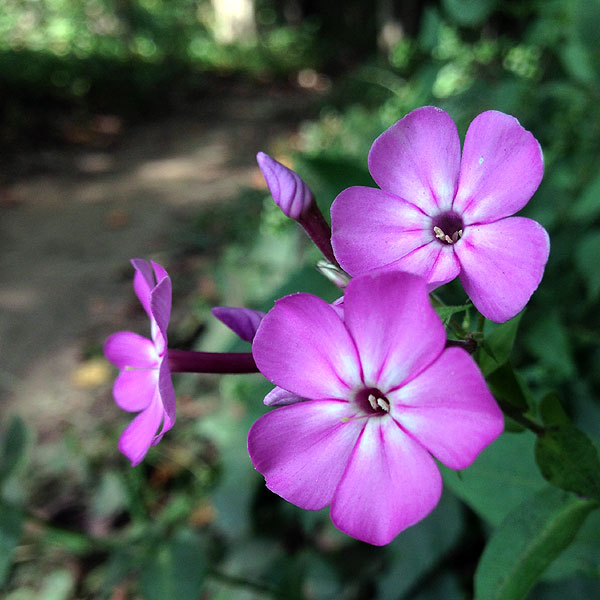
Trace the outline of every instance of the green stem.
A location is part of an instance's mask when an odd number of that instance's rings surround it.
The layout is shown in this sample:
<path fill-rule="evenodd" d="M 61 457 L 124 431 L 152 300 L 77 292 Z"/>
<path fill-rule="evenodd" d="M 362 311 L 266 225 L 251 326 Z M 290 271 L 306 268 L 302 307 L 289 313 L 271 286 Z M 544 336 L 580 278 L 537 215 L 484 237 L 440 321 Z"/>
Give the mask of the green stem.
<path fill-rule="evenodd" d="M 510 404 L 497 400 L 503 412 L 512 419 L 538 435 L 545 433 L 545 428 L 529 418 L 517 410 Z"/>

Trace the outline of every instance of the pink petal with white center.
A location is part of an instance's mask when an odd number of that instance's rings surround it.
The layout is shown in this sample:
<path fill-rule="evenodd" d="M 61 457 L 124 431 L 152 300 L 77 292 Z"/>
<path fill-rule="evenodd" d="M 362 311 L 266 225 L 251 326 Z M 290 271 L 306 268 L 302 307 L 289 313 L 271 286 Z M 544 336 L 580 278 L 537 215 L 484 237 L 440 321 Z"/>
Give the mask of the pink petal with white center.
<path fill-rule="evenodd" d="M 334 494 L 331 510 L 331 518 L 336 527 L 355 538 L 374 545 L 385 545 L 403 530 L 421 520 L 435 508 L 441 496 L 442 482 L 439 470 L 428 452 L 398 427 L 391 417 L 370 417 L 352 453 L 348 465 Z"/>
<path fill-rule="evenodd" d="M 429 106 L 414 110 L 387 130 L 376 139 L 371 148 L 368 160 L 370 173 L 380 188 L 404 199 L 418 207 L 429 215 L 450 209 L 456 189 L 460 164 L 460 142 L 456 126 L 450 116 L 439 108 Z"/>
<path fill-rule="evenodd" d="M 531 133 L 523 128 L 515 117 L 496 111 L 487 111 L 477 116 L 470 125 L 465 138 L 458 190 L 452 209 L 461 214 L 465 224 L 490 222 L 512 215 L 525 206 L 538 187 L 542 179 L 544 170 L 543 157 L 540 145 Z"/>
<path fill-rule="evenodd" d="M 151 293 L 150 300 L 150 307 L 152 316 L 157 326 L 152 328 L 153 338 L 157 348 L 158 353 L 161 354 L 165 351 L 167 343 L 167 330 L 171 312 L 172 290 L 171 281 L 169 277 L 165 277 L 155 286 Z"/>
<path fill-rule="evenodd" d="M 264 399 L 264 404 L 268 406 L 285 406 L 305 401 L 306 399 L 291 393 L 279 387 L 275 387 L 272 391 L 267 394 Z"/>
<path fill-rule="evenodd" d="M 446 340 L 443 324 L 431 306 L 426 288 L 425 281 L 421 278 L 405 272 L 388 272 L 375 275 L 363 275 L 349 282 L 345 295 L 345 323 L 357 346 L 363 370 L 364 381 L 367 387 L 375 387 L 384 393 L 388 390 L 398 386 L 406 379 L 415 375 L 435 360 L 443 350 Z"/>
<path fill-rule="evenodd" d="M 513 317 L 523 309 L 540 283 L 549 254 L 550 246 L 548 234 L 540 224 L 530 219 L 519 217 L 511 217 L 492 223 L 466 227 L 463 237 L 454 247 L 461 265 L 460 281 L 479 312 L 492 321 L 503 322 Z"/>
<path fill-rule="evenodd" d="M 132 332 L 126 331 L 122 331 L 111 335 L 106 341 L 104 345 L 104 355 L 109 361 L 121 369 L 127 367 L 148 368 L 157 367 L 159 360 L 154 344 L 149 339 Z"/>
<path fill-rule="evenodd" d="M 335 489 L 344 471 L 348 458 L 365 423 L 364 419 L 343 421 L 357 412 L 349 403 L 341 401 L 307 401 L 277 409 L 261 417 L 251 428 L 248 437 L 248 450 L 254 466 L 265 478 L 267 487 L 285 499 L 304 509 L 317 510 L 330 504 Z"/>
<path fill-rule="evenodd" d="M 429 217 L 414 205 L 399 197 L 374 188 L 362 187 L 351 187 L 341 192 L 334 201 L 331 208 L 332 232 L 332 244 L 336 258 L 345 271 L 354 276 L 393 262 L 434 239 Z"/>
<path fill-rule="evenodd" d="M 121 409 L 131 412 L 138 412 L 147 408 L 152 401 L 157 389 L 158 383 L 158 368 L 152 368 L 150 369 L 128 369 L 121 371 L 115 381 L 113 388 L 113 396 L 116 403 Z"/>
<path fill-rule="evenodd" d="M 253 339 L 265 313 L 242 307 L 234 307 L 220 306 L 211 308 L 211 313 L 234 332 L 237 336 L 246 341 L 251 342 Z"/>
<path fill-rule="evenodd" d="M 274 384 L 306 399 L 347 398 L 351 390 L 361 384 L 360 365 L 355 345 L 339 316 L 325 301 L 309 294 L 294 294 L 276 301 L 274 308 L 264 317 L 254 339 L 252 352 L 259 370 Z"/>
<path fill-rule="evenodd" d="M 431 291 L 444 284 L 456 278 L 460 271 L 460 263 L 454 251 L 454 245 L 450 245 L 434 240 L 416 249 L 400 259 L 381 269 L 381 271 L 393 270 L 404 271 L 423 277 L 427 283 L 427 289 Z"/>
<path fill-rule="evenodd" d="M 157 395 L 146 409 L 138 415 L 123 432 L 120 437 L 118 446 L 120 451 L 131 461 L 132 466 L 135 466 L 141 462 L 145 456 L 149 448 L 160 425 L 163 415 L 162 404 Z"/>
<path fill-rule="evenodd" d="M 445 465 L 453 469 L 463 469 L 469 466 L 483 449 L 498 437 L 504 428 L 503 415 L 490 392 L 478 367 L 468 353 L 459 348 L 447 348 L 439 359 L 409 383 L 387 396 L 391 403 L 393 416 L 407 432 Z"/>
<path fill-rule="evenodd" d="M 130 261 L 135 270 L 134 279 L 134 289 L 138 298 L 149 318 L 152 318 L 150 307 L 150 294 L 155 285 L 155 281 L 152 268 L 146 260 L 135 258 Z"/>

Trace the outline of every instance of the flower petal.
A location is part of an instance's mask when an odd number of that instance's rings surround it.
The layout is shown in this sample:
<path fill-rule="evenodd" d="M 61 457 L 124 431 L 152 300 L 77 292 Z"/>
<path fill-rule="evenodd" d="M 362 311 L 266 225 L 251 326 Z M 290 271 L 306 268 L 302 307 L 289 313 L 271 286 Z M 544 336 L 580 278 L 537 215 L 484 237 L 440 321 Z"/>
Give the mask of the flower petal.
<path fill-rule="evenodd" d="M 174 388 L 172 382 L 168 359 L 166 356 L 161 362 L 159 370 L 158 387 L 163 408 L 166 414 L 169 418 L 169 426 L 163 427 L 163 433 L 172 427 L 175 421 L 176 415 L 176 405 Z"/>
<path fill-rule="evenodd" d="M 158 368 L 150 369 L 131 369 L 123 370 L 116 379 L 113 388 L 113 396 L 116 403 L 121 409 L 131 412 L 138 412 L 147 408 L 152 401 L 157 390 L 158 382 Z"/>
<path fill-rule="evenodd" d="M 152 341 L 133 332 L 126 331 L 122 331 L 111 335 L 106 341 L 104 345 L 104 356 L 113 364 L 122 369 L 126 367 L 147 368 L 158 367 L 158 356 L 156 350 Z"/>
<path fill-rule="evenodd" d="M 265 313 L 242 307 L 235 307 L 220 306 L 211 308 L 211 313 L 234 332 L 237 336 L 246 341 L 252 342 L 259 325 Z"/>
<path fill-rule="evenodd" d="M 134 289 L 138 298 L 149 318 L 152 318 L 150 307 L 150 294 L 155 285 L 155 281 L 152 269 L 146 260 L 135 258 L 130 261 L 135 270 L 134 279 Z"/>
<path fill-rule="evenodd" d="M 519 217 L 511 217 L 492 223 L 466 227 L 462 238 L 454 247 L 462 267 L 460 278 L 465 290 L 480 313 L 492 321 L 503 322 L 513 317 L 522 310 L 540 283 L 549 254 L 550 247 L 548 234 L 540 224 L 530 219 Z"/>
<path fill-rule="evenodd" d="M 334 494 L 331 510 L 332 521 L 340 530 L 358 539 L 374 545 L 388 544 L 401 531 L 421 520 L 434 509 L 441 495 L 442 486 L 441 475 L 434 461 L 427 451 L 399 428 L 392 418 L 386 417 L 369 419 L 352 453 L 348 465 Z"/>
<path fill-rule="evenodd" d="M 172 287 L 170 278 L 167 276 L 160 281 L 154 288 L 151 293 L 150 299 L 151 319 L 157 324 L 152 329 L 153 338 L 159 354 L 163 354 L 167 346 L 167 330 L 170 318 L 172 295 Z"/>
<path fill-rule="evenodd" d="M 456 127 L 450 116 L 439 108 L 429 106 L 414 110 L 378 137 L 371 148 L 368 161 L 371 175 L 380 188 L 404 199 L 418 207 L 429 215 L 450 209 L 456 189 L 460 163 L 460 141 Z"/>
<path fill-rule="evenodd" d="M 272 391 L 267 394 L 264 399 L 264 404 L 268 406 L 285 406 L 307 400 L 306 399 L 291 393 L 279 387 L 275 387 Z"/>
<path fill-rule="evenodd" d="M 337 259 L 342 267 L 352 275 L 357 275 L 393 262 L 433 239 L 432 227 L 430 227 L 430 218 L 414 205 L 399 197 L 374 188 L 362 187 L 350 187 L 340 193 L 334 201 L 331 208 L 332 232 L 332 245 Z"/>
<path fill-rule="evenodd" d="M 141 462 L 145 456 L 149 448 L 160 425 L 163 415 L 162 405 L 157 394 L 146 410 L 140 413 L 121 434 L 119 441 L 119 449 L 131 462 L 132 466 L 135 466 Z"/>
<path fill-rule="evenodd" d="M 307 399 L 346 398 L 350 390 L 360 384 L 360 366 L 355 346 L 341 319 L 325 301 L 309 294 L 293 294 L 277 301 L 273 309 L 264 317 L 254 339 L 252 350 L 258 368 L 272 383 Z"/>
<path fill-rule="evenodd" d="M 444 244 L 436 240 L 434 240 L 416 249 L 395 262 L 388 265 L 381 270 L 405 271 L 423 277 L 426 281 L 429 292 L 454 279 L 460 273 L 460 264 L 451 245 Z"/>
<path fill-rule="evenodd" d="M 406 385 L 387 396 L 391 402 L 393 415 L 400 425 L 440 461 L 452 469 L 463 469 L 469 466 L 483 449 L 499 436 L 504 427 L 503 415 L 489 391 L 477 365 L 467 352 L 459 348 L 447 348 L 438 360 Z"/>
<path fill-rule="evenodd" d="M 366 386 L 379 388 L 383 393 L 399 385 L 409 377 L 414 376 L 437 358 L 443 350 L 446 339 L 443 324 L 431 306 L 423 278 L 404 272 L 389 272 L 376 275 L 364 275 L 349 282 L 345 295 L 345 323 L 357 346 L 361 362 Z"/>
<path fill-rule="evenodd" d="M 530 132 L 524 129 L 514 117 L 497 111 L 487 111 L 477 116 L 469 126 L 465 139 L 457 194 L 453 206 L 454 211 L 461 213 L 465 224 L 489 222 L 512 215 L 525 206 L 541 182 L 544 168 L 542 151 L 538 142 Z"/>
<path fill-rule="evenodd" d="M 340 401 L 307 401 L 277 409 L 261 417 L 251 428 L 248 437 L 248 450 L 254 467 L 265 477 L 267 487 L 285 499 L 304 509 L 317 510 L 330 504 L 335 489 L 345 468 L 348 458 L 365 423 L 364 419 L 345 422 L 341 419 L 350 417 L 356 412 L 349 403 Z"/>

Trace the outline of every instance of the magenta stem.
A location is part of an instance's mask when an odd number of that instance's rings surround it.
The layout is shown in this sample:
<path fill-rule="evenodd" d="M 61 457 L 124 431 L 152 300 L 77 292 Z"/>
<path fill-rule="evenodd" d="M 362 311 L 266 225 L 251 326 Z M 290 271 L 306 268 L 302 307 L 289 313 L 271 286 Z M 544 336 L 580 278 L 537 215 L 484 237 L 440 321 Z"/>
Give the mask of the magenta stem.
<path fill-rule="evenodd" d="M 168 349 L 168 359 L 171 372 L 216 373 L 225 374 L 253 373 L 259 371 L 251 353 L 222 353 L 189 351 Z"/>
<path fill-rule="evenodd" d="M 313 198 L 313 200 L 308 209 L 298 218 L 298 222 L 302 225 L 307 234 L 328 261 L 335 265 L 339 266 L 334 254 L 331 242 L 331 229 Z"/>

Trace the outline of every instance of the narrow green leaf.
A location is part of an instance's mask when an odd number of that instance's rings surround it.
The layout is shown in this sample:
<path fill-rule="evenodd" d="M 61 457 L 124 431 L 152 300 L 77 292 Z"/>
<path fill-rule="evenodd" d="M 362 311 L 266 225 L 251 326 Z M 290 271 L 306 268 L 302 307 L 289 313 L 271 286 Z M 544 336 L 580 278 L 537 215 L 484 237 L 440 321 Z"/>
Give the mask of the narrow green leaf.
<path fill-rule="evenodd" d="M 13 507 L 4 504 L 0 502 L 0 590 L 4 585 L 12 563 L 14 551 L 21 537 L 23 522 L 22 513 Z"/>
<path fill-rule="evenodd" d="M 456 314 L 463 312 L 472 306 L 469 302 L 467 304 L 455 306 L 438 306 L 434 307 L 436 312 L 445 325 L 447 325 L 451 318 Z"/>
<path fill-rule="evenodd" d="M 504 323 L 497 326 L 489 335 L 485 337 L 483 347 L 479 352 L 478 361 L 480 367 L 485 377 L 490 374 L 502 365 L 508 361 L 513 347 L 520 321 L 524 312 L 524 310 L 514 318 Z"/>
<path fill-rule="evenodd" d="M 583 496 L 600 500 L 600 461 L 597 450 L 587 435 L 575 426 L 567 424 L 553 427 L 538 436 L 535 452 L 536 459 L 541 473 L 550 483 L 564 490 L 571 491 Z"/>
<path fill-rule="evenodd" d="M 587 516 L 598 504 L 593 501 L 580 499 L 555 488 L 547 487 L 526 500 L 512 511 L 495 531 L 484 550 L 475 574 L 475 600 L 522 600 L 551 563 L 571 542 Z"/>
<path fill-rule="evenodd" d="M 559 396 L 553 392 L 545 396 L 540 403 L 539 410 L 540 415 L 544 424 L 549 427 L 559 425 L 565 425 L 571 422 L 564 410 L 561 404 Z"/>
<path fill-rule="evenodd" d="M 487 376 L 487 382 L 495 398 L 501 403 L 507 403 L 523 412 L 527 411 L 532 400 L 531 395 L 525 383 L 519 375 L 508 362 L 494 370 L 491 374 Z"/>
<path fill-rule="evenodd" d="M 0 457 L 0 484 L 11 475 L 20 462 L 24 454 L 27 442 L 27 432 L 25 424 L 19 416 L 15 415 L 12 418 L 6 431 L 4 440 L 2 446 L 2 453 Z"/>

